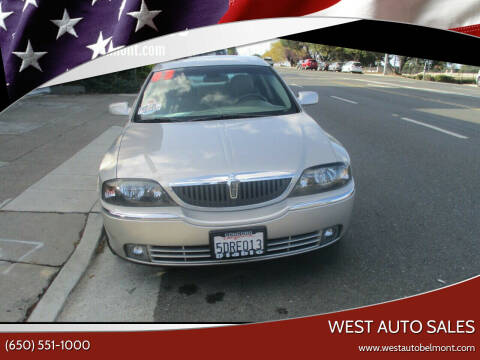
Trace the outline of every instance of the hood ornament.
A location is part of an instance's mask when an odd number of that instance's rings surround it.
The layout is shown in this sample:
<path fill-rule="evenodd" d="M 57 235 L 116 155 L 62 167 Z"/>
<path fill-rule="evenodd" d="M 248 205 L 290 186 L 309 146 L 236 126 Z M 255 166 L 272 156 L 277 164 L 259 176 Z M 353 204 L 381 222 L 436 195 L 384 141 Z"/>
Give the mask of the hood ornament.
<path fill-rule="evenodd" d="M 227 183 L 229 194 L 231 200 L 236 200 L 238 197 L 239 187 L 240 181 L 236 179 L 234 175 L 230 174 L 228 178 Z"/>

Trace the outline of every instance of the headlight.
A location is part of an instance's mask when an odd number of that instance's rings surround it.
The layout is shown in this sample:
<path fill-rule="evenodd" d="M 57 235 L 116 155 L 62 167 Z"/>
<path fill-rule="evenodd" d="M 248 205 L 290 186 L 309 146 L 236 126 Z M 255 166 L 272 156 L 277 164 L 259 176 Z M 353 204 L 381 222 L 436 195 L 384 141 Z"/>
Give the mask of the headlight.
<path fill-rule="evenodd" d="M 141 207 L 146 206 L 170 206 L 175 205 L 168 195 L 158 183 L 152 180 L 130 179 L 115 179 L 106 181 L 102 185 L 102 199 L 107 203 L 125 206 L 136 206 Z"/>
<path fill-rule="evenodd" d="M 295 186 L 290 196 L 301 196 L 319 193 L 337 188 L 342 186 L 349 182 L 351 178 L 351 171 L 349 165 L 342 163 L 331 164 L 313 167 L 305 170 Z"/>

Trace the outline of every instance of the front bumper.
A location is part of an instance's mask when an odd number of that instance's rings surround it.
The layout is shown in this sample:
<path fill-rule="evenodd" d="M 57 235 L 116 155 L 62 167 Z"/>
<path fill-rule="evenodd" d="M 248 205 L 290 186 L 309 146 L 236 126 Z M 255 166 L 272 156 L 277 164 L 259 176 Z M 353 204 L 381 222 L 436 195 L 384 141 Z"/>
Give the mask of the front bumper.
<path fill-rule="evenodd" d="M 112 251 L 121 257 L 134 262 L 167 266 L 189 266 L 222 264 L 258 261 L 293 255 L 310 251 L 329 245 L 342 237 L 348 229 L 354 201 L 355 186 L 353 180 L 344 187 L 327 193 L 314 196 L 288 198 L 276 204 L 248 210 L 236 211 L 204 211 L 192 210 L 179 207 L 163 208 L 118 208 L 102 202 L 104 223 Z M 267 234 L 265 255 L 216 261 L 210 254 L 209 240 L 211 231 L 234 229 L 247 229 L 260 226 L 265 227 Z M 127 257 L 125 251 L 125 244 L 147 245 L 149 261 L 142 261 Z M 340 230 L 335 239 L 324 240 L 322 236 L 323 229 L 338 225 Z"/>

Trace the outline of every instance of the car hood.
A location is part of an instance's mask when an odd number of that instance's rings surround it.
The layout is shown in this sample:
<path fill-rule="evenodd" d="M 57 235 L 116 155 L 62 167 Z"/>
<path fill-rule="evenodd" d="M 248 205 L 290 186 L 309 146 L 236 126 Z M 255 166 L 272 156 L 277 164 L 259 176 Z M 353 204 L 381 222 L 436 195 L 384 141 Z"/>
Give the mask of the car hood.
<path fill-rule="evenodd" d="M 271 172 L 300 173 L 306 168 L 311 166 L 338 161 L 332 148 L 329 138 L 316 122 L 306 114 L 300 113 L 282 116 L 225 120 L 167 123 L 130 123 L 125 129 L 118 154 L 117 178 L 146 178 L 155 180 L 164 186 L 176 182 L 189 181 L 200 178 L 245 173 L 267 173 Z"/>

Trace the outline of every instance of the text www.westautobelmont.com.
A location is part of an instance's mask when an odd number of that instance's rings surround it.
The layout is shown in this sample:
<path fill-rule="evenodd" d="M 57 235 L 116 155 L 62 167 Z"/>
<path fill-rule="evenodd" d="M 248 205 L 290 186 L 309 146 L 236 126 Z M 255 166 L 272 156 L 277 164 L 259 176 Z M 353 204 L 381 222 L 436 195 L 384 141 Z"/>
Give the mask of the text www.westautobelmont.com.
<path fill-rule="evenodd" d="M 403 345 L 400 344 L 396 345 L 359 345 L 357 349 L 361 352 L 475 352 L 476 350 L 475 346 L 471 345 L 435 345 L 431 344 L 425 345 L 421 344 L 413 345 Z"/>

